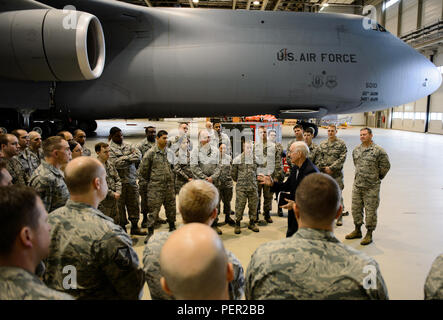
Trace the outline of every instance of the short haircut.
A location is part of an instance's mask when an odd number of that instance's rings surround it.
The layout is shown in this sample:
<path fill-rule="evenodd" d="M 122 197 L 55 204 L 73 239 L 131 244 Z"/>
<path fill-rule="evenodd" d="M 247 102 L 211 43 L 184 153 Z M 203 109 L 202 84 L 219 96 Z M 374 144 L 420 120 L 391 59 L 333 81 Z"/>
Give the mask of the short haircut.
<path fill-rule="evenodd" d="M 0 218 L 1 222 L 0 227 L 0 255 L 6 255 L 10 254 L 17 236 L 23 227 L 28 226 L 35 230 L 38 226 L 39 215 L 37 208 L 37 193 L 30 187 L 18 185 L 12 185 L 14 186 L 0 187 Z"/>
<path fill-rule="evenodd" d="M 149 129 L 154 128 L 152 129 L 157 129 L 153 126 L 148 126 L 146 127 L 145 128 L 145 133 L 148 133 Z"/>
<path fill-rule="evenodd" d="M 316 222 L 320 223 L 329 222 L 334 220 L 338 211 L 340 205 L 341 191 L 336 181 L 327 174 L 319 173 L 314 173 L 305 177 L 297 188 L 296 193 L 296 204 L 302 217 L 312 222 Z"/>
<path fill-rule="evenodd" d="M 76 135 L 77 137 L 77 135 L 80 131 L 85 133 L 85 131 L 81 129 L 76 129 L 73 133 L 75 138 Z"/>
<path fill-rule="evenodd" d="M 50 157 L 53 151 L 55 150 L 60 149 L 62 141 L 63 140 L 67 141 L 65 139 L 59 136 L 51 136 L 43 141 L 42 145 L 43 153 L 45 157 Z"/>
<path fill-rule="evenodd" d="M 370 128 L 366 127 L 361 129 L 360 130 L 360 131 L 367 130 L 369 134 L 372 134 L 372 130 Z"/>
<path fill-rule="evenodd" d="M 0 148 L 1 150 L 1 146 L 4 145 L 8 145 L 9 141 L 8 136 L 8 134 L 4 133 L 6 134 L 0 134 Z"/>
<path fill-rule="evenodd" d="M 85 156 L 81 156 L 69 162 L 65 170 L 65 181 L 69 191 L 72 194 L 84 194 L 89 192 L 90 186 L 95 178 L 99 178 L 101 170 L 105 170 L 103 166 L 97 159 Z"/>
<path fill-rule="evenodd" d="M 221 126 L 221 120 L 219 119 L 215 119 L 213 122 L 214 127 L 215 125 L 216 124 L 220 124 Z"/>
<path fill-rule="evenodd" d="M 268 134 L 270 134 L 272 132 L 277 133 L 275 129 L 270 129 L 269 131 L 268 129 Z"/>
<path fill-rule="evenodd" d="M 217 207 L 219 200 L 219 194 L 217 189 L 213 184 L 203 180 L 193 180 L 193 181 L 186 183 L 181 189 L 178 196 L 178 209 L 182 216 L 184 223 L 190 223 L 194 222 L 201 223 L 205 223 L 209 218 L 214 209 Z"/>
<path fill-rule="evenodd" d="M 265 131 L 266 133 L 266 127 L 264 126 L 260 126 L 256 129 L 258 130 L 262 130 L 261 129 Z"/>
<path fill-rule="evenodd" d="M 293 131 L 294 130 L 298 128 L 302 130 L 303 132 L 304 130 L 304 129 L 302 125 L 301 124 L 297 124 L 293 127 Z"/>
<path fill-rule="evenodd" d="M 56 136 L 63 137 L 61 138 L 65 139 L 65 137 L 64 133 L 66 132 L 71 133 L 69 131 L 65 130 L 58 132 Z"/>
<path fill-rule="evenodd" d="M 294 150 L 295 152 L 299 151 L 302 152 L 302 153 L 306 158 L 309 154 L 309 148 L 305 142 L 303 141 L 296 141 L 291 144 L 290 149 L 294 144 L 295 146 Z"/>
<path fill-rule="evenodd" d="M 26 130 L 22 129 L 15 129 L 10 133 L 18 138 L 17 139 L 21 138 L 20 137 L 20 135 L 19 131 L 25 131 L 26 133 Z"/>
<path fill-rule="evenodd" d="M 109 144 L 102 142 L 100 142 L 95 145 L 95 150 L 97 153 L 101 152 L 101 149 L 104 148 L 109 147 Z"/>
<path fill-rule="evenodd" d="M 71 140 L 72 141 L 68 141 L 68 142 L 71 152 L 73 152 L 75 148 L 76 148 L 79 143 L 75 141 Z"/>
<path fill-rule="evenodd" d="M 334 124 L 330 124 L 329 123 L 328 128 L 331 127 L 333 127 L 337 132 L 337 126 Z"/>
<path fill-rule="evenodd" d="M 113 136 L 117 133 L 123 131 L 120 128 L 116 127 L 112 127 L 110 130 L 109 139 L 113 138 L 111 137 Z"/>
<path fill-rule="evenodd" d="M 157 134 L 157 136 L 156 134 L 157 138 L 159 138 L 163 136 L 164 135 L 168 135 L 168 132 L 164 130 L 160 130 Z"/>
<path fill-rule="evenodd" d="M 309 134 L 314 135 L 314 131 L 311 127 L 307 127 L 309 128 L 305 128 L 307 129 L 303 131 L 306 133 L 311 133 Z"/>

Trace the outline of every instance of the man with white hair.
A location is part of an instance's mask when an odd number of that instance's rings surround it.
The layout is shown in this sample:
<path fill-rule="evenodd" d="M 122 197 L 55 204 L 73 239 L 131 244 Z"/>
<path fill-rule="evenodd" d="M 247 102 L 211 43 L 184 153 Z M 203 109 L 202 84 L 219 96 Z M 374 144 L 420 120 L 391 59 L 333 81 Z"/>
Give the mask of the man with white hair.
<path fill-rule="evenodd" d="M 213 230 L 204 224 L 198 223 L 192 223 L 184 226 L 172 234 L 161 250 L 160 261 L 162 273 L 161 283 L 164 291 L 179 300 L 229 300 L 228 285 L 233 279 L 233 269 L 232 265 L 228 260 L 222 241 Z"/>
<path fill-rule="evenodd" d="M 292 209 L 295 198 L 295 193 L 300 182 L 308 175 L 314 173 L 319 172 L 319 169 L 308 159 L 309 149 L 305 142 L 297 141 L 292 143 L 289 149 L 288 154 L 291 160 L 291 170 L 290 175 L 284 183 L 275 182 L 270 176 L 258 176 L 258 179 L 261 183 L 272 187 L 270 192 L 289 192 L 291 196 L 287 199 L 288 203 L 282 208 L 288 209 L 288 228 L 286 236 L 291 237 L 298 229 L 298 224 L 296 220 Z"/>

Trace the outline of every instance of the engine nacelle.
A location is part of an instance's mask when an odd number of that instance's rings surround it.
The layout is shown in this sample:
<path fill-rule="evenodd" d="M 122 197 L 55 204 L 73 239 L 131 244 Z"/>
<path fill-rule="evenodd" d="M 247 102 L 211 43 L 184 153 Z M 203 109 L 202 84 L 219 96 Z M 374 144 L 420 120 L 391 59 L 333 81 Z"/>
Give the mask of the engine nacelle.
<path fill-rule="evenodd" d="M 50 9 L 38 9 L 34 10 L 13 11 L 0 13 L 0 76 L 11 79 L 41 81 L 76 81 L 96 79 L 102 75 L 105 62 L 105 41 L 102 27 L 98 18 L 88 13 L 77 11 Z"/>

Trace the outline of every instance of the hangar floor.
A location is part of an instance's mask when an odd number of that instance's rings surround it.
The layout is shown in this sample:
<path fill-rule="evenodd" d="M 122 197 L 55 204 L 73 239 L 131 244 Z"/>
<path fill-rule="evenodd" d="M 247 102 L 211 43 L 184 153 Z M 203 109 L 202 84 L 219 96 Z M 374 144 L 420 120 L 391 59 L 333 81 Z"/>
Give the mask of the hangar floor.
<path fill-rule="evenodd" d="M 423 286 L 431 265 L 436 256 L 443 252 L 443 168 L 442 164 L 443 154 L 443 136 L 393 130 L 374 129 L 374 141 L 385 149 L 390 157 L 391 169 L 381 186 L 381 201 L 378 213 L 378 226 L 374 234 L 374 243 L 365 247 L 361 246 L 358 240 L 345 240 L 345 235 L 353 230 L 352 215 L 344 217 L 343 227 L 336 227 L 335 233 L 339 240 L 370 255 L 378 261 L 391 299 L 424 299 Z M 286 227 L 286 214 L 282 219 L 276 215 L 276 203 L 273 202 L 272 216 L 275 223 L 260 228 L 260 233 L 255 233 L 243 227 L 241 235 L 235 235 L 231 226 L 222 226 L 223 233 L 222 238 L 227 249 L 232 251 L 239 259 L 246 271 L 251 255 L 260 244 L 285 237 Z M 87 139 L 87 145 L 93 152 L 95 143 L 106 140 L 111 126 L 119 126 L 123 131 L 126 142 L 135 143 L 144 138 L 144 126 L 149 125 L 171 132 L 177 128 L 177 121 L 150 122 L 142 120 L 108 120 L 98 122 L 97 136 Z M 352 161 L 352 151 L 359 143 L 359 127 L 339 131 L 338 136 L 346 142 L 348 149 L 348 154 L 344 169 L 345 183 L 344 195 L 345 207 L 350 211 L 354 167 Z M 286 126 L 282 130 L 284 148 L 293 135 L 292 127 Z M 143 237 L 135 237 L 133 243 L 142 262 Z M 319 136 L 313 141 L 317 143 L 327 138 L 326 129 L 320 129 Z M 150 299 L 149 290 L 145 284 L 143 299 Z M 197 127 L 202 128 L 205 122 L 201 121 Z M 245 211 L 244 227 L 248 219 Z M 163 226 L 158 230 L 167 230 L 167 226 Z M 177 222 L 181 225 L 181 219 L 178 215 Z M 164 217 L 163 207 L 160 215 Z"/>

